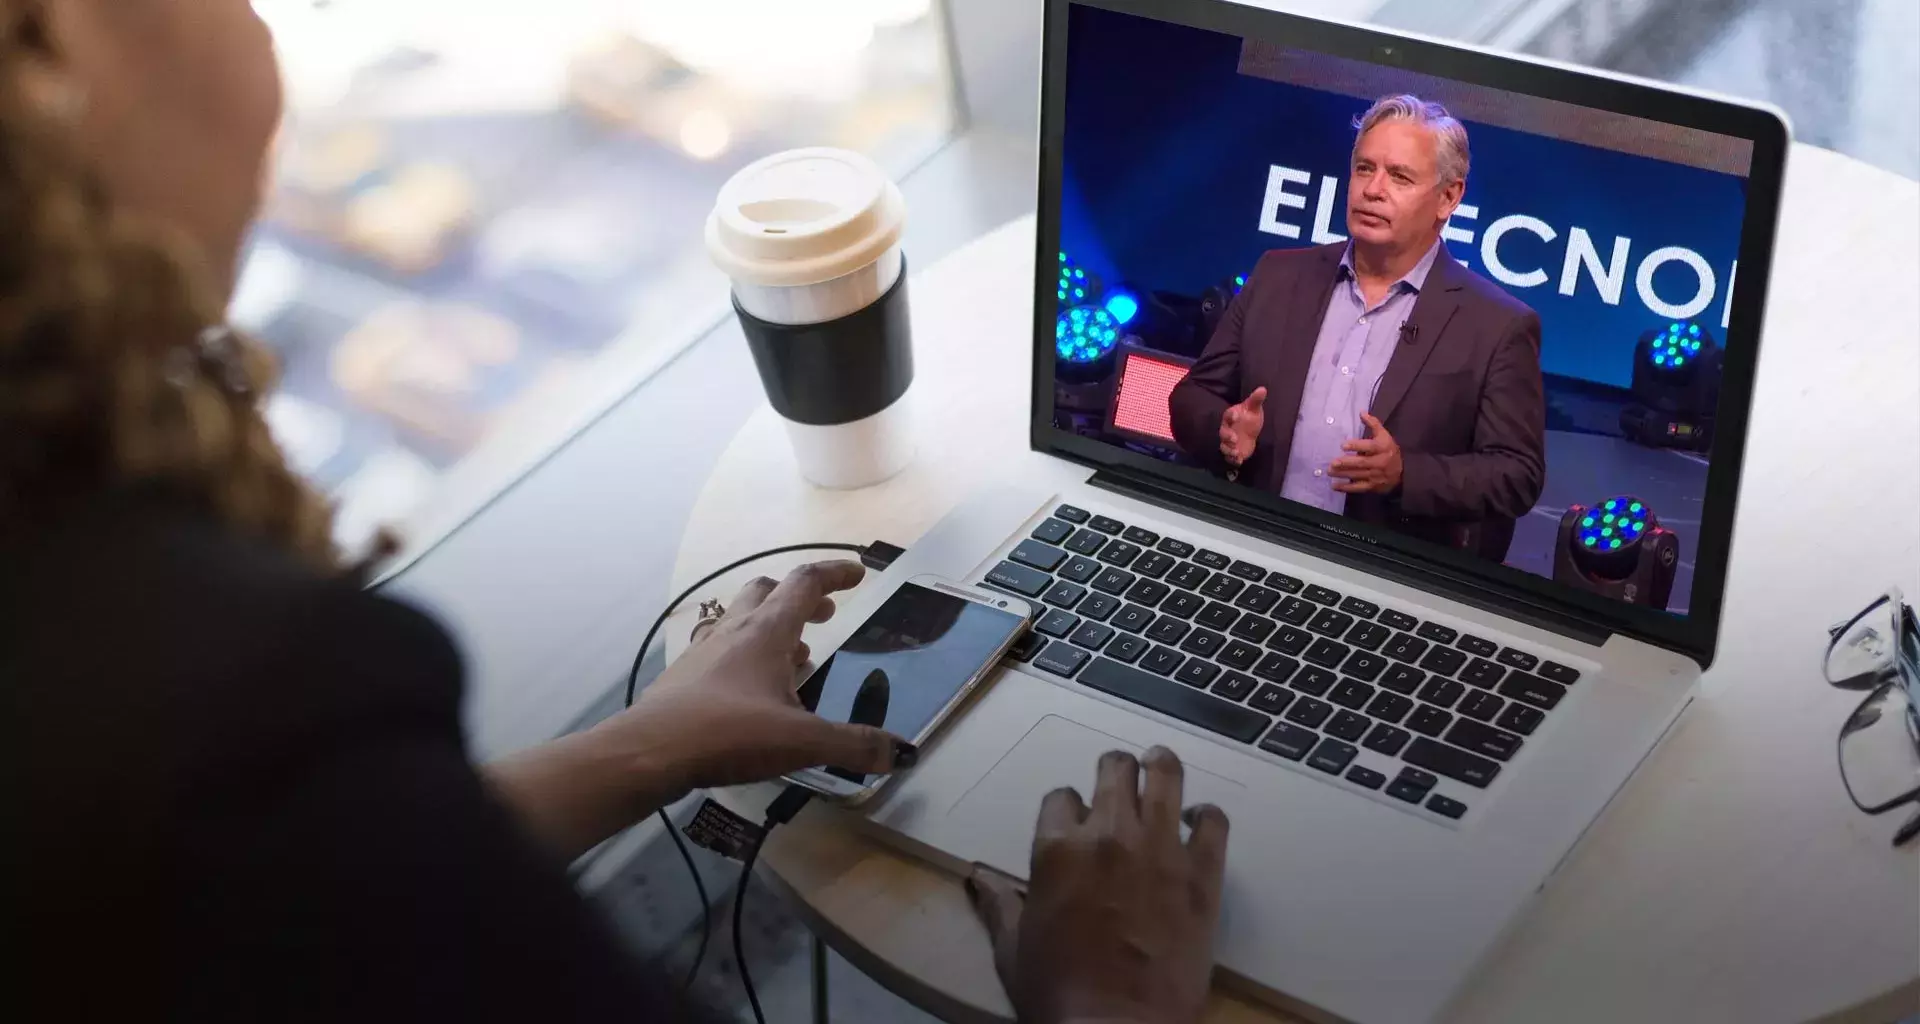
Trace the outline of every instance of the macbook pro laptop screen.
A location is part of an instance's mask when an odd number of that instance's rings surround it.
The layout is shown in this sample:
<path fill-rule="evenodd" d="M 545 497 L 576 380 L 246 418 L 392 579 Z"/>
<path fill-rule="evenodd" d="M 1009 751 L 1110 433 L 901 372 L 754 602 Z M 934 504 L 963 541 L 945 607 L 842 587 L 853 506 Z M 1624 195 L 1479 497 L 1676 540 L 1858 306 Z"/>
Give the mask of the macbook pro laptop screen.
<path fill-rule="evenodd" d="M 1722 388 L 1754 339 L 1732 331 L 1754 143 L 1742 138 L 1096 7 L 1069 7 L 1057 217 L 1052 336 L 1040 342 L 1052 372 L 1050 427 L 1070 436 L 1202 475 L 1264 506 L 1357 536 L 1389 535 L 1552 581 L 1553 585 L 1681 618 L 1691 609 L 1717 442 L 1745 413 L 1722 420 Z"/>

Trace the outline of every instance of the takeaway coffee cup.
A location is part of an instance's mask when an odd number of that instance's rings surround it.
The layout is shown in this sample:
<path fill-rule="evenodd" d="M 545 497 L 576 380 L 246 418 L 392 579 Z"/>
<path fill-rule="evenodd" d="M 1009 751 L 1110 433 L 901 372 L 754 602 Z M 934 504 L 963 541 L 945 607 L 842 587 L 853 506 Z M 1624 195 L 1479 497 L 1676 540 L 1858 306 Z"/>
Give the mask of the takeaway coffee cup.
<path fill-rule="evenodd" d="M 868 158 L 841 149 L 811 148 L 778 153 L 747 166 L 724 185 L 705 228 L 710 257 L 732 279 L 734 307 L 773 409 L 785 420 L 798 467 L 807 480 L 827 488 L 856 488 L 884 481 L 904 469 L 915 453 L 908 404 L 913 368 L 906 279 L 900 241 L 905 222 L 905 203 L 897 186 Z"/>

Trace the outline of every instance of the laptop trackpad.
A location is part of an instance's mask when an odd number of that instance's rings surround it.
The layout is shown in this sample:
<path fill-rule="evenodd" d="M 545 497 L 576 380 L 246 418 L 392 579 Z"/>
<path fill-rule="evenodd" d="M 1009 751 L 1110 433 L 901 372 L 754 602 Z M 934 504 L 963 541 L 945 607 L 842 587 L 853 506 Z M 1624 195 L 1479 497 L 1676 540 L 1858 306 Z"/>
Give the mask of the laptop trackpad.
<path fill-rule="evenodd" d="M 991 866 L 1019 878 L 1027 878 L 1034 827 L 1044 794 L 1060 786 L 1073 786 L 1091 803 L 1097 777 L 1099 756 L 1116 748 L 1141 755 L 1145 748 L 1055 715 L 1043 717 L 949 812 L 944 833 L 961 838 L 960 848 L 950 848 L 950 852 Z M 1182 806 L 1212 802 L 1233 818 L 1245 789 L 1240 783 L 1187 765 Z"/>

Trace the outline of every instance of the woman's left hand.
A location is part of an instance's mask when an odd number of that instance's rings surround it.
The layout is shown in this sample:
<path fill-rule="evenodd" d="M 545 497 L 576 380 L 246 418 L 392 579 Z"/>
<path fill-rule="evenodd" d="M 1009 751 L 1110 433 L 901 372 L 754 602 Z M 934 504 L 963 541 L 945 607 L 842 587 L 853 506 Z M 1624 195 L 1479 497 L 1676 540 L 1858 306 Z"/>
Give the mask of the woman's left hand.
<path fill-rule="evenodd" d="M 667 748 L 679 784 L 688 789 L 770 780 L 792 771 L 825 765 L 859 772 L 885 773 L 911 765 L 918 752 L 909 742 L 879 728 L 828 721 L 803 708 L 797 696 L 797 671 L 810 657 L 800 635 L 805 624 L 825 622 L 836 610 L 831 595 L 858 585 L 865 570 L 855 562 L 835 562 L 804 565 L 778 584 L 764 577 L 748 583 L 718 622 L 700 631 L 691 646 L 646 689 L 635 707 L 601 728 L 636 728 Z"/>

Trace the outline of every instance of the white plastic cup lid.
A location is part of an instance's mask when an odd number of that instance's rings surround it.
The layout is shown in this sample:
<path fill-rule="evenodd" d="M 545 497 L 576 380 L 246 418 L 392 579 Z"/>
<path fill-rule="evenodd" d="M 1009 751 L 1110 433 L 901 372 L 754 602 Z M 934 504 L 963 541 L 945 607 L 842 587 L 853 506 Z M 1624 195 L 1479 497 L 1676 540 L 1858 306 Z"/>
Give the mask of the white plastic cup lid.
<path fill-rule="evenodd" d="M 714 262 L 735 281 L 773 287 L 807 286 L 839 278 L 873 264 L 900 241 L 906 218 L 905 201 L 898 188 L 876 164 L 858 153 L 833 148 L 806 148 L 765 157 L 738 172 L 722 187 L 706 227 L 707 248 Z"/>

